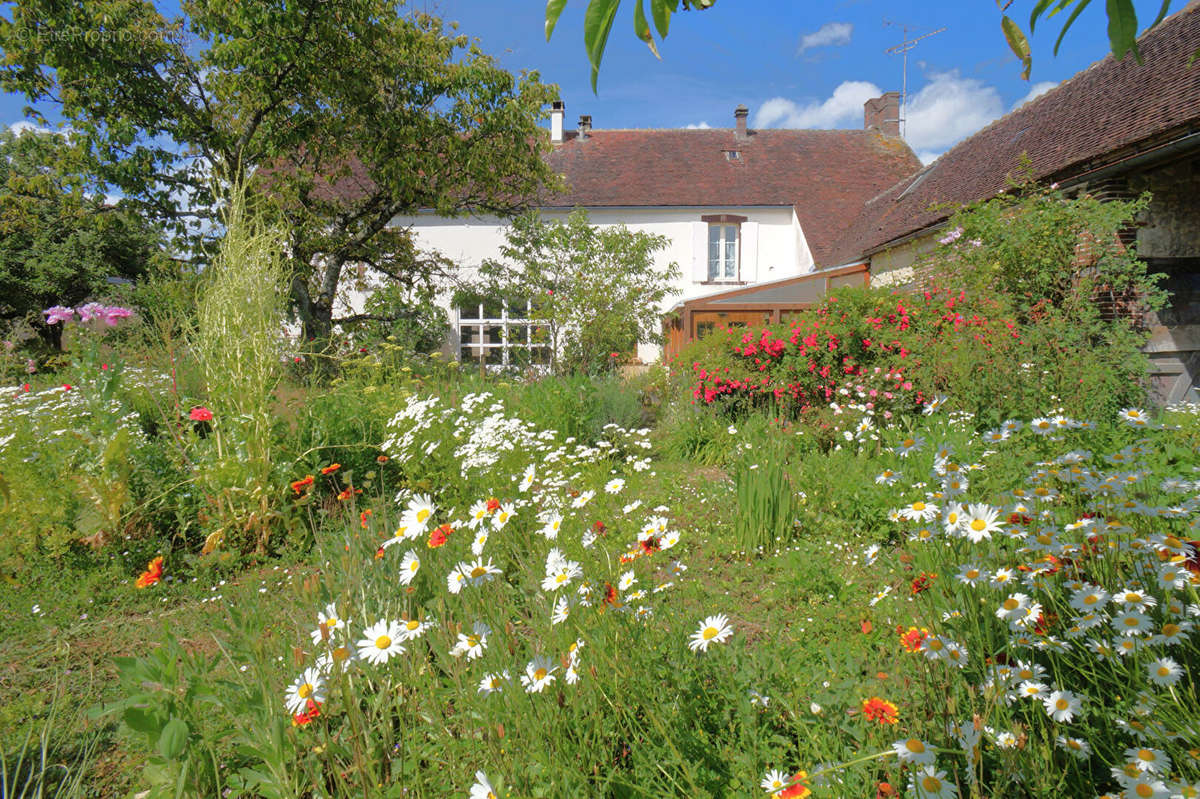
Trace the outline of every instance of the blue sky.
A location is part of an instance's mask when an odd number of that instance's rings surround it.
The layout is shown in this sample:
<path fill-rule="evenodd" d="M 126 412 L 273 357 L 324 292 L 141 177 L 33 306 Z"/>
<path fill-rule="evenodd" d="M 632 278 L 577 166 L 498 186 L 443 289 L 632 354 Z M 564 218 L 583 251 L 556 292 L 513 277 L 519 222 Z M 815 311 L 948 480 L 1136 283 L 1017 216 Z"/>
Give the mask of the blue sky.
<path fill-rule="evenodd" d="M 573 127 L 580 114 L 592 114 L 594 128 L 733 127 L 733 109 L 741 102 L 751 109 L 751 127 L 859 128 L 862 124 L 862 101 L 883 91 L 901 89 L 901 58 L 884 52 L 904 39 L 902 26 L 908 25 L 910 39 L 945 26 L 946 30 L 919 43 L 909 56 L 907 141 L 927 161 L 1036 93 L 1066 79 L 1105 56 L 1107 49 L 1103 4 L 1095 3 L 1080 16 L 1056 58 L 1050 53 L 1060 25 L 1058 18 L 1046 21 L 1032 38 L 1035 65 L 1030 81 L 1020 80 L 1020 65 L 1008 49 L 999 28 L 1000 14 L 994 2 L 843 0 L 822 4 L 790 0 L 719 0 L 712 10 L 677 13 L 668 39 L 660 44 L 661 61 L 632 35 L 632 0 L 626 0 L 614 27 L 600 76 L 598 94 L 592 94 L 582 36 L 583 0 L 570 0 L 551 42 L 545 42 L 543 0 L 412 0 L 409 5 L 458 22 L 460 31 L 474 37 L 509 70 L 537 70 L 545 82 L 558 83 L 567 106 L 567 126 Z M 0 94 L 0 125 L 21 121 L 24 99 Z M 1016 0 L 1009 12 L 1025 26 L 1033 0 Z M 1134 0 L 1143 26 L 1156 15 L 1158 3 Z"/>

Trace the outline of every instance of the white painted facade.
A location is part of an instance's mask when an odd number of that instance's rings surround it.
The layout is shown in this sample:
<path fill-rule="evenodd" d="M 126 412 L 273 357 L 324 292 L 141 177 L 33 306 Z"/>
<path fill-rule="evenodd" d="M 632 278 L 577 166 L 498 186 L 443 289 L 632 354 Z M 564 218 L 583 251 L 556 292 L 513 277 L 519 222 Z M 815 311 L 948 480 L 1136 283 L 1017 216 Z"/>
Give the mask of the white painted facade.
<path fill-rule="evenodd" d="M 587 208 L 590 223 L 603 226 L 623 224 L 632 231 L 666 235 L 670 244 L 656 254 L 656 263 L 666 271 L 672 261 L 679 266 L 679 276 L 673 291 L 663 302 L 660 313 L 664 313 L 679 302 L 732 288 L 812 272 L 814 260 L 792 206 L 706 207 L 661 207 Z M 506 222 L 495 217 L 446 218 L 428 214 L 393 219 L 393 226 L 411 228 L 418 249 L 437 251 L 458 265 L 464 280 L 471 280 L 484 259 L 497 259 L 505 239 Z M 700 217 L 724 214 L 747 218 L 740 225 L 738 281 L 708 281 L 708 246 L 709 224 Z M 346 298 L 351 308 L 359 310 L 370 286 L 369 280 Z M 640 359 L 648 363 L 661 357 L 659 346 L 642 344 L 637 351 Z M 458 331 L 459 310 L 452 307 L 448 292 L 443 298 L 451 326 Z M 571 209 L 542 209 L 543 219 L 565 220 Z"/>

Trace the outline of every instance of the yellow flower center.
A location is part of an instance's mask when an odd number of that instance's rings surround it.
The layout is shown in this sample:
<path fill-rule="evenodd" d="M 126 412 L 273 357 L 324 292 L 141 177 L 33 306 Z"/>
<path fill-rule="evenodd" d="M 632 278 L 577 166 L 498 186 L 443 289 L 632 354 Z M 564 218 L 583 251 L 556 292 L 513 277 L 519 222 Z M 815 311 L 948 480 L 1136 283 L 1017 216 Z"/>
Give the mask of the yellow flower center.
<path fill-rule="evenodd" d="M 911 752 L 917 754 L 923 753 L 926 749 L 926 748 L 922 741 L 915 739 L 909 739 L 905 741 L 905 747 Z"/>
<path fill-rule="evenodd" d="M 970 524 L 971 529 L 977 532 L 983 531 L 987 526 L 985 521 L 981 519 L 973 519 Z"/>
<path fill-rule="evenodd" d="M 426 508 L 422 508 L 416 513 L 416 518 L 419 523 L 424 523 L 427 518 L 431 515 L 431 511 Z"/>
<path fill-rule="evenodd" d="M 1036 424 L 1041 429 L 1045 429 L 1050 427 L 1050 423 L 1045 421 L 1041 421 Z"/>
<path fill-rule="evenodd" d="M 931 638 L 926 641 L 927 648 L 933 651 L 938 651 L 943 648 L 943 644 L 939 639 L 935 638 Z"/>
<path fill-rule="evenodd" d="M 418 560 L 414 559 L 411 563 L 409 567 L 411 572 L 416 572 L 419 568 L 420 564 Z"/>
<path fill-rule="evenodd" d="M 1083 599 L 1083 604 L 1088 605 L 1092 605 L 1098 602 L 1100 598 L 1097 594 L 1091 594 Z"/>
<path fill-rule="evenodd" d="M 1147 762 L 1152 762 L 1156 759 L 1154 753 L 1149 750 L 1145 749 L 1138 750 L 1137 757 L 1141 760 Z"/>
<path fill-rule="evenodd" d="M 932 775 L 927 775 L 921 780 L 922 787 L 926 792 L 933 793 L 939 792 L 942 787 L 942 781 Z"/>
<path fill-rule="evenodd" d="M 1145 783 L 1138 783 L 1134 789 L 1135 794 L 1140 797 L 1152 797 L 1154 792 L 1153 787 Z"/>
<path fill-rule="evenodd" d="M 1036 536 L 1036 540 L 1043 545 L 1048 545 L 1052 543 L 1052 536 L 1045 533 L 1041 533 Z"/>
<path fill-rule="evenodd" d="M 1003 604 L 1003 608 L 1008 611 L 1015 610 L 1020 604 L 1018 600 L 1012 597 L 1010 597 L 1005 600 Z"/>
<path fill-rule="evenodd" d="M 407 629 L 411 631 L 419 628 L 421 623 L 417 620 L 411 620 L 406 623 Z"/>
<path fill-rule="evenodd" d="M 1130 592 L 1125 595 L 1126 602 L 1133 603 L 1141 602 L 1141 598 L 1140 594 L 1134 592 Z"/>
<path fill-rule="evenodd" d="M 300 698 L 305 699 L 309 698 L 313 693 L 313 686 L 309 683 L 305 683 L 297 689 L 297 694 Z"/>
<path fill-rule="evenodd" d="M 1174 636 L 1180 632 L 1180 626 L 1174 623 L 1168 623 L 1163 626 L 1162 633 L 1165 636 Z"/>
<path fill-rule="evenodd" d="M 471 648 L 475 648 L 478 644 L 478 638 L 474 635 L 468 635 L 467 640 L 468 646 Z"/>
<path fill-rule="evenodd" d="M 705 628 L 702 634 L 703 640 L 710 640 L 718 634 L 719 631 L 716 627 L 710 626 Z"/>
<path fill-rule="evenodd" d="M 913 503 L 912 509 L 916 511 L 923 511 L 926 507 L 924 502 L 918 501 Z"/>
<path fill-rule="evenodd" d="M 975 569 L 971 569 L 967 571 L 966 576 L 970 579 L 974 579 L 978 578 L 980 574 L 979 570 Z"/>
<path fill-rule="evenodd" d="M 547 675 L 547 670 L 543 668 L 539 668 L 534 672 L 534 676 L 535 680 L 540 681 L 544 679 Z"/>
<path fill-rule="evenodd" d="M 471 574 L 471 578 L 479 578 L 487 573 L 487 569 L 482 566 L 477 566 L 472 569 Z"/>
<path fill-rule="evenodd" d="M 386 635 L 382 635 L 376 638 L 375 644 L 377 648 L 382 650 L 390 647 L 392 643 L 391 638 Z"/>
<path fill-rule="evenodd" d="M 1060 711 L 1066 711 L 1069 707 L 1069 702 L 1063 698 L 1059 698 L 1055 704 L 1056 709 Z"/>
<path fill-rule="evenodd" d="M 340 646 L 332 650 L 331 654 L 334 660 L 342 661 L 348 659 L 350 655 L 349 649 L 344 646 Z"/>
<path fill-rule="evenodd" d="M 568 574 L 564 572 L 560 572 L 555 578 L 556 582 L 560 584 L 565 582 L 568 578 Z"/>
<path fill-rule="evenodd" d="M 907 438 L 902 442 L 902 446 L 906 448 L 912 448 L 915 444 L 915 440 L 911 438 Z"/>
<path fill-rule="evenodd" d="M 1124 621 L 1127 626 L 1134 627 L 1138 626 L 1139 622 L 1139 618 L 1132 616 L 1124 618 Z"/>
<path fill-rule="evenodd" d="M 1157 670 L 1157 675 L 1164 678 L 1170 675 L 1170 669 L 1164 665 L 1160 665 Z"/>

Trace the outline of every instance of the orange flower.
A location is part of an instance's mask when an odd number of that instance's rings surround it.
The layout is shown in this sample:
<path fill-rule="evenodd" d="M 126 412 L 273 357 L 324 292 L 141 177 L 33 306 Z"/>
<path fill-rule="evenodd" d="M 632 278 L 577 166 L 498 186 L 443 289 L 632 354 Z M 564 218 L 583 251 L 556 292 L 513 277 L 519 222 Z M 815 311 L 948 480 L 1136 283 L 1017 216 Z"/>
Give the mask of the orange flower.
<path fill-rule="evenodd" d="M 368 529 L 368 517 L 372 515 L 372 509 L 368 509 L 360 512 L 360 524 L 363 529 Z"/>
<path fill-rule="evenodd" d="M 315 702 L 312 698 L 307 698 L 307 710 L 293 716 L 293 727 L 304 726 L 320 716 L 319 708 L 321 703 Z"/>
<path fill-rule="evenodd" d="M 919 576 L 914 579 L 911 584 L 911 594 L 915 596 L 929 589 L 933 581 L 938 576 L 934 573 L 922 572 Z"/>
<path fill-rule="evenodd" d="M 875 696 L 863 700 L 861 710 L 868 720 L 877 722 L 881 724 L 896 724 L 898 720 L 898 709 L 895 704 L 879 697 Z"/>
<path fill-rule="evenodd" d="M 345 501 L 351 498 L 355 494 L 361 494 L 363 490 L 353 488 L 353 486 L 349 486 L 337 495 L 337 499 L 340 501 Z"/>
<path fill-rule="evenodd" d="M 153 585 L 160 581 L 163 571 L 163 556 L 158 556 L 149 562 L 147 569 L 138 577 L 135 584 L 137 588 L 145 588 Z"/>
<path fill-rule="evenodd" d="M 799 780 L 804 780 L 807 776 L 806 771 L 799 771 L 791 777 L 792 784 L 773 795 L 781 799 L 802 799 L 811 795 L 811 790 Z"/>
<path fill-rule="evenodd" d="M 295 493 L 298 495 L 302 494 L 304 489 L 314 484 L 314 476 L 310 474 L 304 477 L 303 479 L 295 481 L 290 484 Z"/>
<path fill-rule="evenodd" d="M 930 632 L 925 628 L 908 627 L 908 630 L 900 633 L 900 640 L 907 652 L 914 653 L 921 651 L 924 641 Z"/>
<path fill-rule="evenodd" d="M 494 497 L 490 497 L 486 503 L 486 509 L 489 514 L 499 509 L 500 505 L 500 501 Z"/>
<path fill-rule="evenodd" d="M 877 790 L 876 799 L 888 799 L 892 797 L 898 797 L 899 793 L 894 786 L 887 782 L 880 782 L 877 786 Z"/>
<path fill-rule="evenodd" d="M 431 548 L 437 548 L 445 544 L 453 530 L 450 524 L 443 524 L 432 531 L 428 540 L 428 546 Z"/>
<path fill-rule="evenodd" d="M 321 474 L 326 475 L 330 474 L 340 469 L 341 465 L 340 463 L 334 463 L 321 469 Z"/>
<path fill-rule="evenodd" d="M 374 556 L 375 560 L 379 560 L 383 558 L 385 554 L 385 549 L 381 545 L 377 550 Z"/>
<path fill-rule="evenodd" d="M 385 455 L 379 455 L 376 459 L 377 463 L 382 464 L 388 462 L 389 458 Z"/>
<path fill-rule="evenodd" d="M 868 619 L 860 622 L 860 629 L 863 634 L 870 634 L 873 629 L 873 623 Z"/>

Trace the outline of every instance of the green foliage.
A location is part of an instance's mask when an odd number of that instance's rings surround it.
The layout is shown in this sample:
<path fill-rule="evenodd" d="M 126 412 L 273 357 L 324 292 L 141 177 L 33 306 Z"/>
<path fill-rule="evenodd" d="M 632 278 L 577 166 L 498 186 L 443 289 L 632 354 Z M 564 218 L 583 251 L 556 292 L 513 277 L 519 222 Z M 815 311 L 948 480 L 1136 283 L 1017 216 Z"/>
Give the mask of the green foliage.
<path fill-rule="evenodd" d="M 104 2 L 68 7 L 51 0 L 34 0 L 14 5 L 10 19 L 0 20 L 0 88 L 24 94 L 36 110 L 55 105 L 99 177 L 139 205 L 149 217 L 165 220 L 201 261 L 209 258 L 203 233 L 219 232 L 215 202 L 227 186 L 213 186 L 198 159 L 234 185 L 250 174 L 263 176 L 261 188 L 286 213 L 292 301 L 309 337 L 323 343 L 330 335 L 334 302 L 348 264 L 368 264 L 408 289 L 423 283 L 441 262 L 416 253 L 407 232 L 389 226 L 394 217 L 429 208 L 444 216 L 472 211 L 508 214 L 523 208 L 554 177 L 542 158 L 537 121 L 555 92 L 533 73 L 514 78 L 466 36 L 451 33 L 439 19 L 416 12 L 405 14 L 390 0 L 346 0 L 332 14 L 323 0 L 281 4 L 208 0 L 184 3 L 178 16 L 169 17 L 149 3 Z"/>
<path fill-rule="evenodd" d="M 800 506 L 797 488 L 791 483 L 787 461 L 788 443 L 780 440 L 780 432 L 758 446 L 748 449 L 733 469 L 737 506 L 737 513 L 734 529 L 742 551 L 749 553 L 761 553 L 773 551 L 792 542 L 797 531 Z"/>
<path fill-rule="evenodd" d="M 595 374 L 613 369 L 622 355 L 640 343 L 660 340 L 658 308 L 678 274 L 678 265 L 672 264 L 665 270 L 654 263 L 654 254 L 668 245 L 665 236 L 630 231 L 623 226 L 603 227 L 589 225 L 586 210 L 576 208 L 565 222 L 547 222 L 535 213 L 517 218 L 506 232 L 506 244 L 500 248 L 502 260 L 486 260 L 481 267 L 482 291 L 493 296 L 529 298 L 529 317 L 543 324 L 554 372 Z"/>
<path fill-rule="evenodd" d="M 7 130 L 0 133 L 0 321 L 28 321 L 44 340 L 58 346 L 62 327 L 46 325 L 40 312 L 54 305 L 73 306 L 93 298 L 112 296 L 116 291 L 111 279 L 135 280 L 164 263 L 162 232 L 123 205 L 107 204 L 101 185 L 88 175 L 77 142 L 67 136 L 33 130 L 17 134 Z"/>
<path fill-rule="evenodd" d="M 47 716 L 37 724 L 29 726 L 21 743 L 13 752 L 0 749 L 0 795 L 10 799 L 76 799 L 91 795 L 85 777 L 96 756 L 98 735 L 92 732 L 81 735 L 72 752 L 53 750 L 52 738 L 59 728 L 72 723 L 70 708 L 64 712 L 64 705 L 69 701 L 56 680 L 53 698 Z"/>

